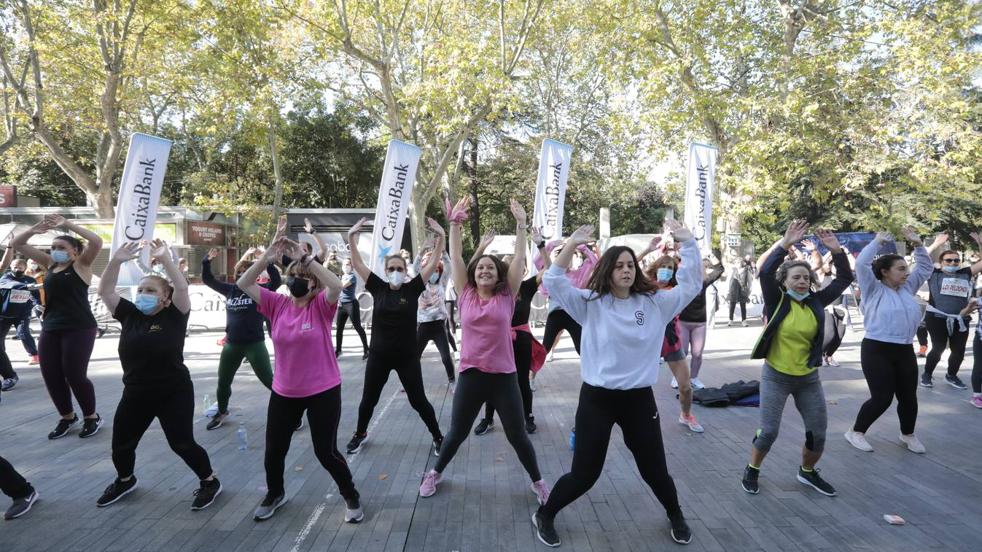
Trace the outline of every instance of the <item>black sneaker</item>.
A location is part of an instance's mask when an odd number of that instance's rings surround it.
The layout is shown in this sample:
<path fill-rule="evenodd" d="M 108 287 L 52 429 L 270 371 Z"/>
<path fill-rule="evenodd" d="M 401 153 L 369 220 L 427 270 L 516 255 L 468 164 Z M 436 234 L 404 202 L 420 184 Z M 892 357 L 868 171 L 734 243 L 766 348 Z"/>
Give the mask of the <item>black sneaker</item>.
<path fill-rule="evenodd" d="M 820 469 L 814 468 L 810 471 L 806 471 L 800 467 L 797 476 L 798 481 L 813 488 L 822 494 L 831 497 L 837 494 L 835 489 L 819 475 Z"/>
<path fill-rule="evenodd" d="M 54 440 L 64 437 L 69 431 L 69 430 L 80 422 L 76 414 L 71 420 L 60 419 L 55 429 L 48 434 L 48 440 Z"/>
<path fill-rule="evenodd" d="M 191 508 L 193 511 L 201 510 L 212 504 L 217 497 L 222 491 L 222 486 L 219 479 L 215 478 L 210 481 L 206 480 L 201 480 L 199 489 L 194 491 L 194 497 Z"/>
<path fill-rule="evenodd" d="M 674 541 L 679 544 L 687 544 L 691 542 L 692 536 L 691 531 L 684 518 L 683 514 L 680 511 L 679 513 L 669 517 L 671 528 L 670 534 Z"/>
<path fill-rule="evenodd" d="M 534 421 L 534 416 L 530 416 L 526 419 L 525 426 L 527 434 L 533 434 L 537 431 L 537 427 Z"/>
<path fill-rule="evenodd" d="M 535 528 L 538 539 L 544 544 L 550 547 L 558 547 L 561 542 L 555 530 L 553 520 L 547 519 L 537 511 L 532 514 L 532 523 Z"/>
<path fill-rule="evenodd" d="M 0 385 L 0 391 L 8 391 L 15 387 L 19 380 L 19 376 L 12 376 L 14 377 L 3 379 Z"/>
<path fill-rule="evenodd" d="M 494 428 L 493 419 L 482 419 L 477 425 L 474 430 L 474 435 L 483 435 L 487 433 Z"/>
<path fill-rule="evenodd" d="M 927 374 L 923 374 L 920 379 L 920 386 L 926 388 L 933 388 L 933 384 L 932 377 Z"/>
<path fill-rule="evenodd" d="M 31 493 L 27 496 L 22 498 L 14 499 L 12 505 L 4 512 L 4 520 L 11 520 L 19 517 L 27 513 L 31 508 L 33 504 L 39 497 L 37 491 L 31 486 Z"/>
<path fill-rule="evenodd" d="M 362 448 L 364 444 L 367 440 L 368 434 L 366 433 L 360 434 L 357 432 L 355 432 L 346 447 L 347 454 L 355 454 L 359 452 Z"/>
<path fill-rule="evenodd" d="M 206 430 L 210 431 L 221 427 L 228 416 L 228 413 L 223 413 L 219 412 L 213 417 L 206 426 Z"/>
<path fill-rule="evenodd" d="M 284 493 L 277 496 L 267 494 L 264 499 L 254 512 L 254 520 L 257 521 L 265 520 L 271 518 L 279 507 L 286 503 L 286 498 Z"/>
<path fill-rule="evenodd" d="M 747 493 L 754 494 L 758 494 L 759 490 L 758 477 L 759 479 L 760 469 L 751 467 L 748 463 L 745 469 L 742 481 L 742 487 Z"/>
<path fill-rule="evenodd" d="M 97 501 L 97 507 L 106 507 L 116 502 L 126 495 L 132 492 L 136 488 L 137 478 L 134 476 L 127 481 L 123 481 L 118 478 L 104 490 L 103 494 Z"/>
<path fill-rule="evenodd" d="M 443 436 L 433 439 L 433 452 L 434 456 L 439 457 L 441 448 L 444 440 Z"/>
<path fill-rule="evenodd" d="M 945 375 L 944 381 L 952 387 L 956 389 L 963 390 L 967 389 L 967 387 L 957 375 L 954 376 L 950 375 Z"/>
<path fill-rule="evenodd" d="M 79 438 L 87 438 L 96 434 L 103 423 L 103 419 L 97 413 L 97 418 L 93 419 L 83 419 L 83 427 L 79 434 Z"/>

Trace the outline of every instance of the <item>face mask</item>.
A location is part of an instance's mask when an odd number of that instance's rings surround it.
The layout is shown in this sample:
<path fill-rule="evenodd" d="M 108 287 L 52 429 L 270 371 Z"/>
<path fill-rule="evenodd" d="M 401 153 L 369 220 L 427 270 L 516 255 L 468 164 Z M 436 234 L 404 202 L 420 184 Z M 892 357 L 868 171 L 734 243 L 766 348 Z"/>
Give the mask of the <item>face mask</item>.
<path fill-rule="evenodd" d="M 13 271 L 13 273 L 14 277 L 18 278 L 22 278 L 24 275 L 24 271 Z"/>
<path fill-rule="evenodd" d="M 942 270 L 946 273 L 954 273 L 958 271 L 959 267 L 956 265 L 944 265 L 943 267 L 942 265 Z"/>
<path fill-rule="evenodd" d="M 429 281 L 432 284 L 436 284 L 438 283 L 440 279 L 440 275 L 435 272 L 430 276 Z"/>
<path fill-rule="evenodd" d="M 662 282 L 666 282 L 670 281 L 673 275 L 674 271 L 669 268 L 657 268 L 657 280 Z"/>
<path fill-rule="evenodd" d="M 159 297 L 147 294 L 137 294 L 134 303 L 137 309 L 140 310 L 143 314 L 148 315 L 155 310 L 159 302 Z"/>
<path fill-rule="evenodd" d="M 795 300 L 800 302 L 807 298 L 810 294 L 810 292 L 799 293 L 799 292 L 792 290 L 788 290 L 787 293 Z"/>
<path fill-rule="evenodd" d="M 394 272 L 389 273 L 388 279 L 389 283 L 390 283 L 396 286 L 400 286 L 404 283 L 405 279 L 405 273 L 403 272 L 394 271 Z"/>
<path fill-rule="evenodd" d="M 308 294 L 309 290 L 309 285 L 306 279 L 291 276 L 286 279 L 286 285 L 288 286 L 289 290 L 294 297 L 300 298 Z"/>
<path fill-rule="evenodd" d="M 154 273 L 162 273 L 164 272 L 164 268 L 162 264 L 156 264 L 151 266 L 151 268 Z"/>
<path fill-rule="evenodd" d="M 70 255 L 66 251 L 60 250 L 53 250 L 50 255 L 52 259 L 55 263 L 67 263 L 70 259 Z"/>

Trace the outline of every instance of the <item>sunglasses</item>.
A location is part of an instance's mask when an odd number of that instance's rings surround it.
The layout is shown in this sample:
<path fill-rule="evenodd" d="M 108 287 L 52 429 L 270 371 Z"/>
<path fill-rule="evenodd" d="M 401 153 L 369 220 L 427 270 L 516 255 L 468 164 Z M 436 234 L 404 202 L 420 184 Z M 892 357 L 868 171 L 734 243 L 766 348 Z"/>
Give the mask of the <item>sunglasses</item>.
<path fill-rule="evenodd" d="M 942 259 L 942 262 L 948 264 L 956 264 L 960 261 L 959 260 L 958 258 L 946 258 Z"/>
<path fill-rule="evenodd" d="M 390 273 L 393 272 L 405 272 L 405 269 L 402 267 L 389 267 L 386 271 Z"/>

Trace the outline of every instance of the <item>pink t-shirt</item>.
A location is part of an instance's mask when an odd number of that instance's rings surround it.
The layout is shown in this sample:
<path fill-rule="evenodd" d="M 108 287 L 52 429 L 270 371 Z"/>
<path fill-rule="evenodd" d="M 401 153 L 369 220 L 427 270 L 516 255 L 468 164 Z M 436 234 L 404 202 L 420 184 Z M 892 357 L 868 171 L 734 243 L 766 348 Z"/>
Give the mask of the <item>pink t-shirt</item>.
<path fill-rule="evenodd" d="M 320 293 L 303 308 L 297 307 L 289 296 L 260 288 L 260 302 L 257 311 L 270 319 L 272 340 L 274 345 L 275 361 L 272 387 L 277 394 L 287 397 L 296 398 L 312 396 L 337 386 L 341 383 L 340 373 L 332 344 L 331 329 L 334 315 L 337 309 L 337 303 L 330 304 L 325 299 L 326 290 Z"/>
<path fill-rule="evenodd" d="M 474 286 L 468 285 L 458 299 L 462 332 L 460 363 L 460 372 L 472 368 L 489 373 L 512 373 L 516 371 L 511 333 L 511 322 L 515 307 L 515 297 L 509 288 L 487 300 L 481 299 Z"/>

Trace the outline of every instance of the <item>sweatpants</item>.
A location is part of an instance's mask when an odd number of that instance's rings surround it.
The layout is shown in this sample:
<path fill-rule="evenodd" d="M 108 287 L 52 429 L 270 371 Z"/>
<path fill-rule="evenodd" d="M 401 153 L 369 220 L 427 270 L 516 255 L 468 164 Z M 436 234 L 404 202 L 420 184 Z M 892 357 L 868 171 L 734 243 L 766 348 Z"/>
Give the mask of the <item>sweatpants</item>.
<path fill-rule="evenodd" d="M 366 433 L 374 410 L 379 401 L 383 389 L 389 377 L 390 371 L 395 371 L 406 393 L 411 406 L 419 415 L 434 439 L 442 437 L 438 422 L 431 404 L 426 397 L 423 385 L 420 363 L 415 351 L 396 349 L 383 351 L 375 348 L 370 349 L 366 365 L 362 398 L 358 410 L 357 433 Z"/>
<path fill-rule="evenodd" d="M 808 450 L 821 453 L 824 449 L 827 429 L 827 410 L 825 397 L 818 370 L 802 376 L 794 376 L 777 371 L 765 362 L 762 371 L 760 387 L 760 426 L 753 440 L 753 446 L 760 452 L 768 452 L 777 438 L 784 409 L 789 395 L 794 398 L 795 405 L 802 418 L 805 431 L 805 446 Z"/>
<path fill-rule="evenodd" d="M 27 497 L 33 492 L 33 488 L 25 479 L 22 475 L 17 472 L 14 468 L 7 460 L 0 456 L 0 491 L 10 498 L 15 500 Z"/>
<path fill-rule="evenodd" d="M 573 340 L 575 349 L 578 355 L 580 352 L 580 341 L 582 329 L 580 325 L 567 313 L 562 309 L 558 308 L 551 311 L 547 316 L 543 339 L 543 344 L 546 351 L 551 352 L 561 330 L 566 330 L 570 335 Z"/>
<path fill-rule="evenodd" d="M 521 397 L 515 373 L 490 373 L 482 372 L 476 368 L 470 368 L 460 373 L 454 395 L 450 428 L 441 447 L 439 457 L 434 467 L 435 471 L 442 473 L 455 455 L 459 447 L 469 435 L 472 426 L 484 403 L 490 403 L 498 411 L 507 439 L 533 482 L 539 481 L 541 477 L 534 449 L 525 429 L 522 413 Z"/>
<path fill-rule="evenodd" d="M 734 319 L 735 309 L 737 305 L 739 305 L 741 314 L 741 321 L 746 321 L 746 305 L 747 303 L 744 299 L 739 301 L 730 301 L 729 306 L 729 320 L 731 323 Z"/>
<path fill-rule="evenodd" d="M 949 348 L 947 375 L 956 376 L 963 360 L 968 338 L 969 331 L 959 331 L 956 322 L 953 334 L 948 334 L 946 319 L 927 313 L 925 320 L 925 325 L 930 336 L 931 348 L 927 355 L 924 370 L 924 375 L 931 376 L 939 362 L 945 349 Z"/>
<path fill-rule="evenodd" d="M 972 389 L 974 393 L 982 393 L 982 337 L 976 330 L 973 342 L 973 368 L 971 380 Z"/>
<path fill-rule="evenodd" d="M 918 410 L 917 395 L 917 361 L 912 345 L 890 343 L 864 338 L 861 345 L 861 365 L 872 397 L 860 407 L 853 430 L 863 434 L 890 406 L 895 395 L 897 399 L 897 411 L 900 422 L 901 433 L 905 435 L 913 434 Z"/>
<path fill-rule="evenodd" d="M 538 512 L 551 520 L 562 509 L 584 494 L 594 485 L 601 475 L 614 423 L 621 427 L 625 444 L 632 453 L 641 476 L 670 516 L 681 512 L 675 485 L 668 471 L 660 427 L 660 418 L 651 387 L 623 390 L 606 389 L 582 383 L 575 419 L 576 434 L 571 470 L 557 481 L 547 502 Z"/>
<path fill-rule="evenodd" d="M 341 410 L 341 388 L 340 385 L 308 397 L 296 398 L 286 397 L 271 391 L 267 412 L 266 443 L 264 462 L 268 493 L 274 497 L 284 494 L 284 478 L 285 460 L 296 428 L 306 412 L 315 455 L 337 484 L 340 494 L 346 499 L 356 499 L 360 496 L 355 488 L 351 472 L 343 456 L 337 448 L 337 432 Z"/>
<path fill-rule="evenodd" d="M 219 412 L 228 413 L 228 404 L 231 393 L 231 385 L 235 375 L 242 362 L 243 358 L 247 358 L 256 376 L 267 389 L 271 389 L 272 381 L 272 370 L 268 351 L 264 341 L 259 341 L 251 343 L 230 343 L 226 341 L 223 347 L 219 360 L 217 398 Z"/>
<path fill-rule="evenodd" d="M 530 386 L 529 375 L 531 367 L 532 355 L 532 346 L 533 338 L 531 334 L 523 331 L 516 331 L 516 337 L 513 341 L 514 358 L 516 363 L 516 373 L 517 381 L 521 395 L 524 410 L 524 414 L 527 420 L 532 416 L 532 406 L 533 394 Z M 485 419 L 491 420 L 494 413 L 494 406 L 488 401 L 485 411 Z"/>
<path fill-rule="evenodd" d="M 345 325 L 349 318 L 353 327 L 359 336 L 363 346 L 363 350 L 368 352 L 368 344 L 365 331 L 362 326 L 361 321 L 360 304 L 356 301 L 340 303 L 337 313 L 335 334 L 336 346 L 336 352 L 341 350 Z"/>
<path fill-rule="evenodd" d="M 690 377 L 695 378 L 698 376 L 703 359 L 703 355 L 705 347 L 707 327 L 706 322 L 687 322 L 679 320 L 679 336 L 682 342 L 682 350 L 687 354 L 691 356 L 690 365 Z"/>
<path fill-rule="evenodd" d="M 87 370 L 97 333 L 96 327 L 76 330 L 42 330 L 39 339 L 39 357 L 41 373 L 49 394 L 59 413 L 63 416 L 73 413 L 72 400 L 73 393 L 84 417 L 94 415 L 96 411 L 96 400 L 93 383 L 87 378 Z"/>
<path fill-rule="evenodd" d="M 450 345 L 446 327 L 446 320 L 441 319 L 420 323 L 417 327 L 417 359 L 420 359 L 429 341 L 433 341 L 439 351 L 447 376 L 448 380 L 455 380 L 455 367 L 450 351 Z"/>
<path fill-rule="evenodd" d="M 193 385 L 190 378 L 171 387 L 145 387 L 125 386 L 114 417 L 112 440 L 112 460 L 119 478 L 125 478 L 134 474 L 137 446 L 154 419 L 158 420 L 170 447 L 192 469 L 199 479 L 203 480 L 211 476 L 213 472 L 207 452 L 195 441 L 193 427 L 195 406 Z"/>

